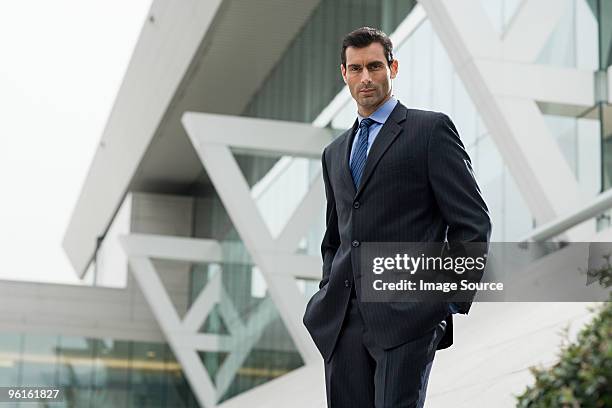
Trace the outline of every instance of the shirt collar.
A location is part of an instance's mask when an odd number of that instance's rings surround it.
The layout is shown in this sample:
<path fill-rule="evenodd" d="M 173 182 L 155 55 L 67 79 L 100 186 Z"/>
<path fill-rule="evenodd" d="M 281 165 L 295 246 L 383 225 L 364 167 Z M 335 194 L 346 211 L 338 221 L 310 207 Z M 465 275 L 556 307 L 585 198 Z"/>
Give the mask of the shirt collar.
<path fill-rule="evenodd" d="M 392 112 L 396 105 L 398 101 L 393 95 L 388 100 L 369 116 L 369 118 L 380 124 L 384 124 Z M 361 120 L 365 118 L 358 113 L 358 120 L 361 124 Z"/>

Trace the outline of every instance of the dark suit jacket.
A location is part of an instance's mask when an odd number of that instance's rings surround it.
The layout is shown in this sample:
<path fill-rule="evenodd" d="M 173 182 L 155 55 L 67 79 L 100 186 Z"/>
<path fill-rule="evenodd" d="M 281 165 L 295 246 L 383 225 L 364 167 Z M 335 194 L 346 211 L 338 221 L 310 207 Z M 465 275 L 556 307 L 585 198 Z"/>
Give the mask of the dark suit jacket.
<path fill-rule="evenodd" d="M 325 234 L 322 243 L 323 271 L 319 289 L 308 302 L 303 321 L 325 360 L 330 358 L 339 334 L 350 297 L 350 286 L 355 285 L 358 301 L 360 297 L 359 244 L 363 242 L 489 242 L 491 223 L 487 208 L 473 174 L 470 159 L 451 120 L 442 113 L 405 108 L 399 101 L 371 146 L 359 189 L 355 188 L 349 169 L 349 157 L 358 122 L 326 147 L 322 156 L 322 167 L 327 201 Z M 449 347 L 452 343 L 452 317 L 449 313 L 448 303 L 441 302 L 360 302 L 359 306 L 366 325 L 380 346 L 390 348 L 423 335 L 446 318 L 447 324 L 446 332 L 437 349 Z M 460 303 L 460 313 L 468 313 L 471 303 Z"/>

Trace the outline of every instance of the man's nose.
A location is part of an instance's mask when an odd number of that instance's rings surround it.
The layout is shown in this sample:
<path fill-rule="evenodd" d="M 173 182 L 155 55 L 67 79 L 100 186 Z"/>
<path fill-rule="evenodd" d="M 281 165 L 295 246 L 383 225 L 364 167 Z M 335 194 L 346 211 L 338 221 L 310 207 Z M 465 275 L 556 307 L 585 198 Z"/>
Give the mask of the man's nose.
<path fill-rule="evenodd" d="M 361 77 L 360 79 L 362 83 L 366 84 L 371 82 L 371 79 L 369 71 L 367 68 L 364 68 L 361 73 Z"/>

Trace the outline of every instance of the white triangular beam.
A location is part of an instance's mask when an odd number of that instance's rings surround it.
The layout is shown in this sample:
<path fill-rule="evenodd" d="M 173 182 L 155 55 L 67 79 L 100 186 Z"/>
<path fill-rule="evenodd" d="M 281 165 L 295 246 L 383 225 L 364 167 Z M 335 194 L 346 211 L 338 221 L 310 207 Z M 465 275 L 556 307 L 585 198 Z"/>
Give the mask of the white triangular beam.
<path fill-rule="evenodd" d="M 295 259 L 300 265 L 288 265 L 278 261 L 277 255 L 290 259 L 296 250 L 299 239 L 306 234 L 307 230 L 323 207 L 322 181 L 319 176 L 309 189 L 276 240 L 272 237 L 251 196 L 251 191 L 230 150 L 262 155 L 282 154 L 319 159 L 324 146 L 332 140 L 333 135 L 331 130 L 299 123 L 200 113 L 187 112 L 183 115 L 182 122 L 215 188 L 240 236 L 267 283 L 269 292 L 298 350 L 306 363 L 317 361 L 320 357 L 302 322 L 306 301 L 295 280 L 293 270 L 304 270 L 313 266 L 309 258 Z M 320 278 L 320 260 L 317 267 L 303 275 Z"/>
<path fill-rule="evenodd" d="M 559 22 L 559 21 L 566 9 L 568 2 L 556 0 L 523 0 L 516 13 L 510 22 L 503 36 L 504 57 L 508 60 L 527 62 L 533 62 L 535 60 Z"/>
<path fill-rule="evenodd" d="M 214 407 L 216 403 L 216 391 L 207 371 L 194 348 L 185 346 L 185 337 L 190 335 L 182 326 L 178 315 L 150 259 L 145 257 L 128 255 L 132 273 L 148 303 L 150 308 L 184 372 L 198 401 L 206 408 Z"/>
<path fill-rule="evenodd" d="M 500 37 L 494 34 L 495 40 L 482 36 L 491 34 L 490 23 L 487 18 L 481 18 L 484 13 L 478 0 L 468 0 L 459 2 L 452 0 L 420 0 L 436 33 L 445 47 L 459 75 L 482 117 L 486 126 L 536 220 L 540 223 L 544 223 L 580 205 L 582 201 L 577 182 L 568 164 L 546 125 L 533 97 L 500 96 L 491 91 L 497 86 L 484 74 L 480 64 L 482 60 L 504 61 Z M 585 235 L 580 230 L 578 234 L 568 233 L 570 239 L 579 239 Z"/>
<path fill-rule="evenodd" d="M 209 127 L 204 118 L 200 131 L 190 135 L 195 148 L 218 194 L 234 225 L 255 263 L 260 269 L 268 286 L 269 293 L 278 309 L 279 313 L 304 361 L 317 360 L 319 356 L 302 323 L 302 317 L 305 306 L 305 300 L 294 279 L 290 274 L 278 275 L 270 273 L 275 269 L 271 261 L 265 258 L 264 252 L 273 252 L 277 250 L 277 246 L 251 197 L 248 185 L 228 147 L 217 144 L 207 144 L 197 136 L 208 131 Z M 253 137 L 252 132 L 248 137 Z"/>
<path fill-rule="evenodd" d="M 181 321 L 179 316 L 151 261 L 152 255 L 156 258 L 198 262 L 220 262 L 219 245 L 217 241 L 174 237 L 148 236 L 144 233 L 120 237 L 120 241 L 127 254 L 134 278 L 183 370 L 200 405 L 207 408 L 215 407 L 219 397 L 223 395 L 232 382 L 237 372 L 269 324 L 276 316 L 272 302 L 268 299 L 264 300 L 250 316 L 248 322 L 244 325 L 222 283 L 221 272 L 217 272 L 202 290 Z M 231 335 L 208 334 L 198 332 L 215 303 L 219 303 L 219 311 Z M 213 383 L 204 364 L 199 357 L 198 351 L 223 352 L 229 353 L 216 374 L 217 388 Z M 197 253 L 193 249 L 207 249 Z"/>

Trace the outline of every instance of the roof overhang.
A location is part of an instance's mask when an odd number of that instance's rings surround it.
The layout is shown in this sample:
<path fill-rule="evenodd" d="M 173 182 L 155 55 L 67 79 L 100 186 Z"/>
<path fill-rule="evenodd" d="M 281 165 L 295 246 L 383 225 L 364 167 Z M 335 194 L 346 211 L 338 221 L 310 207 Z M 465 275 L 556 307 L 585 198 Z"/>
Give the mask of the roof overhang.
<path fill-rule="evenodd" d="M 180 122 L 183 112 L 190 111 L 237 115 L 241 113 L 320 1 L 310 0 L 288 3 L 281 0 L 260 0 L 256 2 L 245 0 L 185 0 L 171 4 L 160 0 L 154 2 L 141 33 L 64 236 L 63 246 L 77 274 L 82 277 L 93 258 L 99 237 L 103 237 L 128 191 L 134 190 L 156 192 L 179 193 L 202 174 L 202 166 Z"/>

